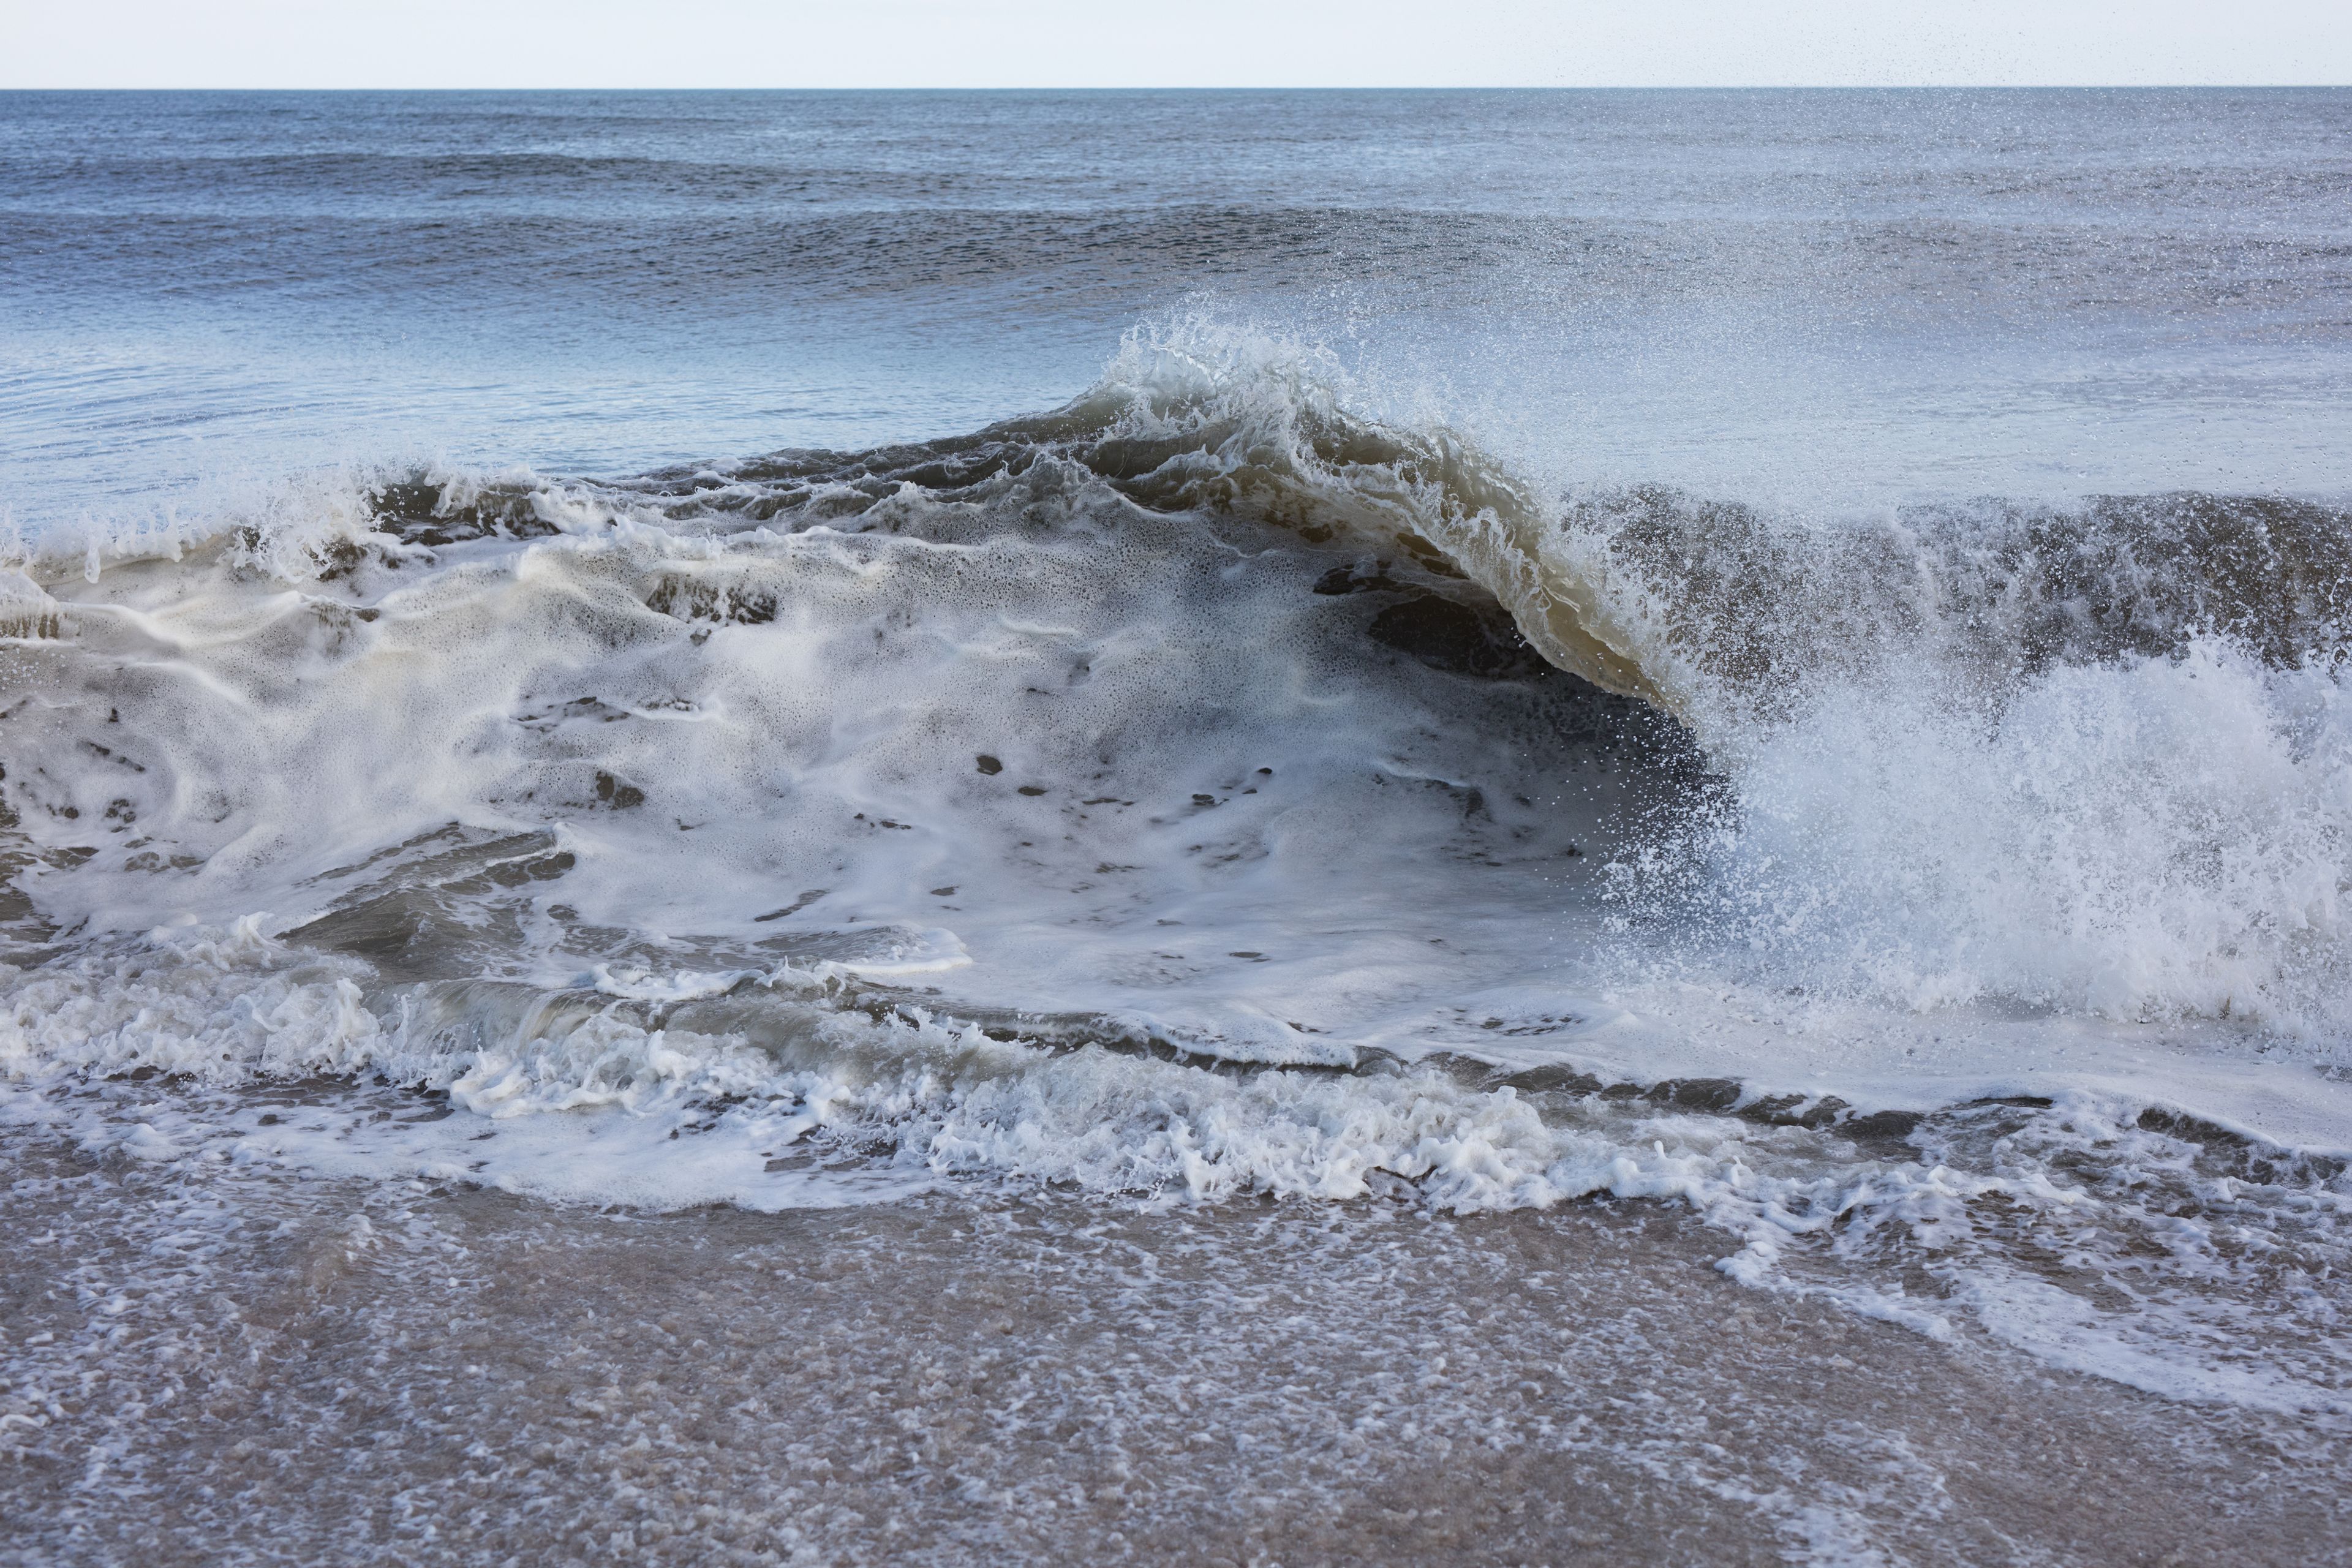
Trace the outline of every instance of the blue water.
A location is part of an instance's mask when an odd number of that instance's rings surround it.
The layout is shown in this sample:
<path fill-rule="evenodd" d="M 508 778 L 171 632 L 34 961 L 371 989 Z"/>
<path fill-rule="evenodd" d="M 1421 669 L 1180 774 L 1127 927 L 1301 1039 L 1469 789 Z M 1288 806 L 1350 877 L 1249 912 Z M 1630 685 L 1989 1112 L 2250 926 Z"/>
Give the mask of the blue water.
<path fill-rule="evenodd" d="M 2352 411 L 2352 92 L 2321 91 L 240 94 L 0 94 L 0 501 L 20 522 L 143 514 L 299 468 L 411 458 L 612 475 L 661 462 L 947 435 L 1055 405 L 1087 386 L 1130 324 L 1188 306 L 1264 326 L 1329 353 L 1370 405 L 1440 414 L 1563 482 L 1666 482 L 1834 504 L 1957 495 L 2199 489 L 2338 493 Z"/>

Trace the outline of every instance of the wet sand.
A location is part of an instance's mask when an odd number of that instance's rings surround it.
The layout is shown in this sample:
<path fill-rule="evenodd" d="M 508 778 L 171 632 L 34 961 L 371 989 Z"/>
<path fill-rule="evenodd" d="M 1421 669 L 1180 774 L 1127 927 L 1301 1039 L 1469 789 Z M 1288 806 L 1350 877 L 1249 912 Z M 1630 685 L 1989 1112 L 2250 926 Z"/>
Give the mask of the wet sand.
<path fill-rule="evenodd" d="M 1729 1243 L 1671 1207 L 1606 1202 L 1455 1220 L 1382 1201 L 1151 1209 L 1041 1194 L 941 1195 L 887 1206 L 761 1215 L 724 1208 L 661 1215 L 568 1208 L 465 1187 L 390 1186 L 93 1156 L 24 1129 L 1 1141 L 11 1231 L 0 1273 L 1 1563 L 2318 1563 L 2347 1561 L 2345 1440 L 2293 1418 L 2185 1405 L 2042 1367 L 1979 1337 L 1942 1343 L 1828 1306 L 1742 1288 L 1710 1267 Z"/>

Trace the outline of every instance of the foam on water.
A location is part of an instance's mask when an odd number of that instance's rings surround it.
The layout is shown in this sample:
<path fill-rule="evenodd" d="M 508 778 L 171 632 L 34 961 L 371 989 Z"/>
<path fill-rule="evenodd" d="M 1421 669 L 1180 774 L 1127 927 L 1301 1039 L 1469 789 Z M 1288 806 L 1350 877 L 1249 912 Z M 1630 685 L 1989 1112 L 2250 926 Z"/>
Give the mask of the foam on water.
<path fill-rule="evenodd" d="M 1986 506 L 1825 523 L 1654 494 L 1550 498 L 1454 430 L 1370 422 L 1326 358 L 1187 319 L 1132 335 L 1098 387 L 1060 412 L 922 447 L 803 454 L 598 484 L 427 470 L 313 477 L 200 524 L 30 541 L 0 586 L 0 848 L 12 870 L 0 1049 L 16 1109 L 131 1158 L 420 1174 L 585 1201 L 765 1207 L 864 1202 L 947 1182 L 1046 1184 L 1154 1202 L 1396 1196 L 1454 1212 L 1547 1205 L 1596 1193 L 1687 1203 L 1733 1238 L 1727 1271 L 1944 1334 L 1969 1321 L 2056 1362 L 2176 1395 L 2341 1416 L 2349 1376 L 2334 1335 L 2352 1108 L 2341 1078 L 2352 751 L 2337 676 L 2336 513 L 2308 506 L 2181 497 L 2022 513 Z M 125 1075 L 185 1086 L 125 1110 Z M 290 1115 L 266 1086 L 312 1084 Z"/>
<path fill-rule="evenodd" d="M 590 994 L 424 984 L 363 1005 L 351 969 L 272 942 L 250 927 L 47 965 L 12 984 L 5 1037 L 15 1121 L 70 1126 L 86 1151 L 139 1161 L 478 1183 L 554 1199 L 675 1207 L 720 1201 L 762 1210 L 893 1200 L 944 1181 L 1051 1184 L 1163 1205 L 1258 1194 L 1329 1200 L 1399 1198 L 1457 1213 L 1549 1205 L 1594 1194 L 1686 1203 L 1735 1240 L 1720 1268 L 1747 1283 L 1820 1297 L 1943 1338 L 1966 1321 L 2062 1365 L 2166 1394 L 2333 1418 L 2352 1410 L 2332 1279 L 2347 1263 L 2344 1162 L 2284 1155 L 2112 1095 L 1962 1106 L 1929 1118 L 1854 1119 L 1699 1086 L 1612 1094 L 1553 1075 L 1392 1065 L 1370 1073 L 1222 1069 L 1129 1049 L 1005 1038 L 828 981 L 782 973 L 714 1006 L 650 1010 Z M 181 1087 L 130 1088 L 159 1071 Z"/>

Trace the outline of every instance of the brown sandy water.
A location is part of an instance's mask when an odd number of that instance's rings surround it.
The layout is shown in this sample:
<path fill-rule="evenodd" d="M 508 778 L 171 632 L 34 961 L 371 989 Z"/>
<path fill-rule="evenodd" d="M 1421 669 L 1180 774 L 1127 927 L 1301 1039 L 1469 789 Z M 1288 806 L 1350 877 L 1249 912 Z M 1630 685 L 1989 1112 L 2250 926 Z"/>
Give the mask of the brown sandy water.
<path fill-rule="evenodd" d="M 1674 1207 L 1612 1202 L 1455 1219 L 1383 1201 L 1154 1208 L 1055 1195 L 958 1193 L 856 1209 L 650 1215 L 562 1206 L 463 1186 L 350 1182 L 89 1155 L 65 1139 L 18 1128 L 0 1142 L 10 1238 L 0 1257 L 0 1563 L 2315 1563 L 2347 1561 L 2345 1439 L 2293 1417 L 2177 1404 L 2042 1366 L 1977 1335 L 1942 1343 L 1825 1305 L 1742 1288 L 1709 1267 L 1728 1244 Z"/>

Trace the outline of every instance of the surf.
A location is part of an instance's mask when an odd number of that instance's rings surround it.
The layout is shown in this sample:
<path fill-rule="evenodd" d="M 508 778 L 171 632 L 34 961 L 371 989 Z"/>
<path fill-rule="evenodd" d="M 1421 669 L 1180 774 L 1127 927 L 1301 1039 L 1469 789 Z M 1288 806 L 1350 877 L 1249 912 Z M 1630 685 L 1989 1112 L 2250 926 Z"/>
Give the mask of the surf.
<path fill-rule="evenodd" d="M 80 1117 L 94 1147 L 481 1183 L 581 1201 L 772 1207 L 872 1201 L 942 1183 L 1040 1183 L 1128 1202 L 1401 1201 L 1458 1213 L 1610 1197 L 1686 1203 L 1731 1237 L 1727 1272 L 1946 1333 L 1960 1310 L 2030 1342 L 2054 1320 L 2003 1215 L 2027 1212 L 2115 1261 L 2185 1214 L 2270 1236 L 2305 1260 L 2340 1251 L 2345 863 L 2352 763 L 2338 683 L 2341 517 L 2318 500 L 2180 495 L 1804 516 L 1671 491 L 1547 489 L 1456 426 L 1372 417 L 1322 358 L 1254 334 L 1137 331 L 1092 389 L 1059 410 L 931 443 L 680 467 L 605 479 L 402 467 L 298 477 L 258 504 L 174 525 L 23 541 L 0 586 L 0 851 L 9 870 L 0 1055 L 21 1115 Z M 2068 1329 L 2071 1363 L 2195 1396 L 2333 1409 L 2303 1338 L 2244 1377 L 2186 1347 L 2269 1267 L 2218 1238 L 2193 1247 L 2179 1315 Z M 1952 1240 L 1940 1306 L 1906 1298 L 1889 1261 L 1935 1237 Z M 339 1085 L 292 1122 L 249 1097 L 269 1083 Z M 182 1087 L 125 1125 L 108 1097 L 151 1079 Z"/>

